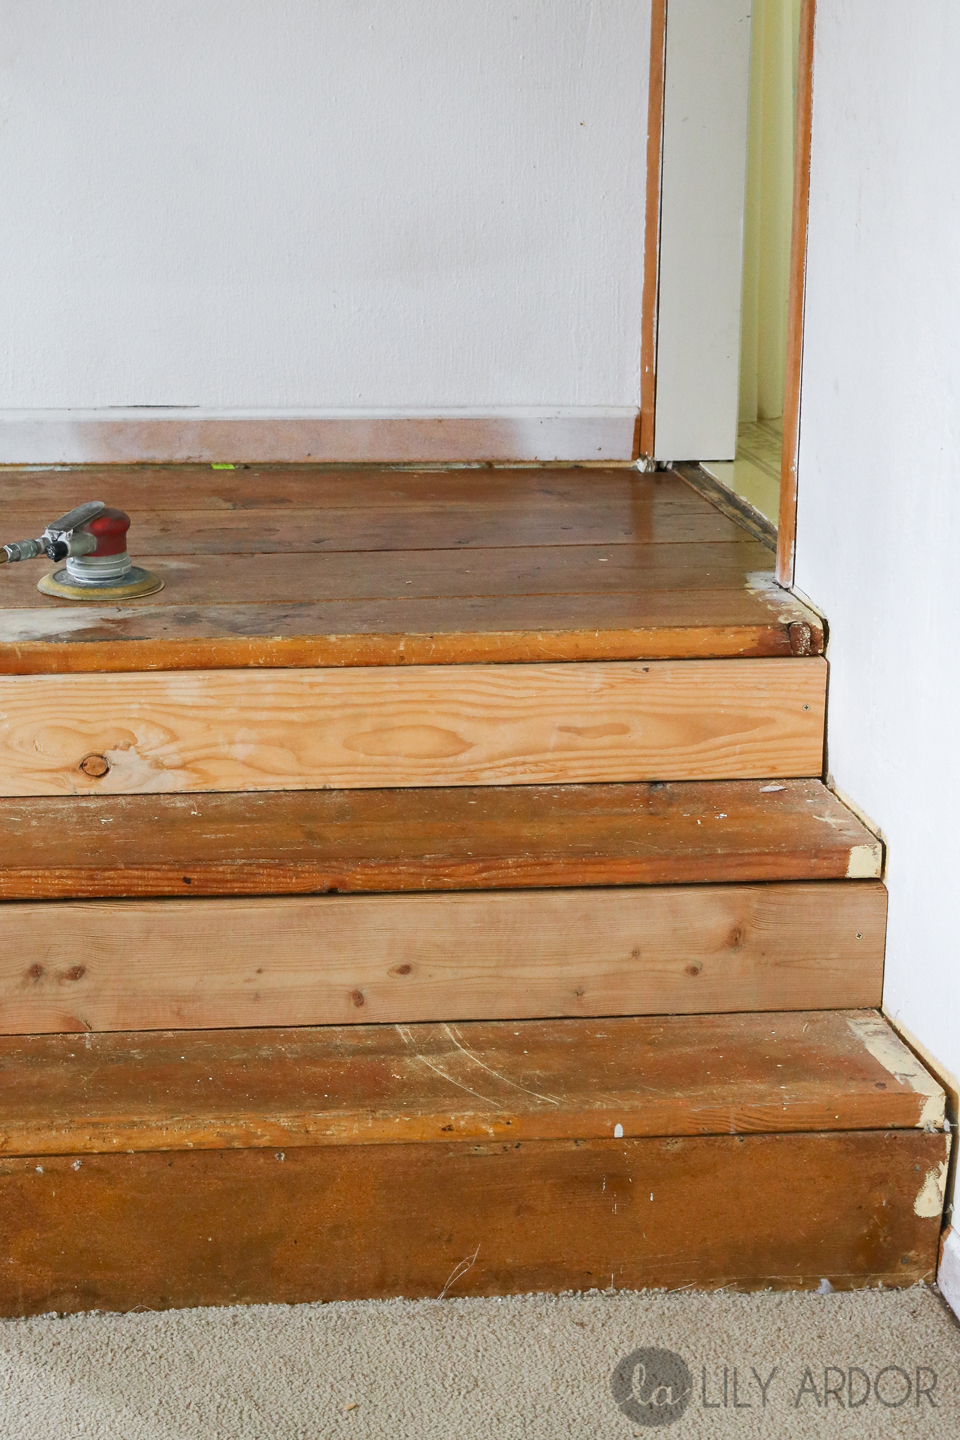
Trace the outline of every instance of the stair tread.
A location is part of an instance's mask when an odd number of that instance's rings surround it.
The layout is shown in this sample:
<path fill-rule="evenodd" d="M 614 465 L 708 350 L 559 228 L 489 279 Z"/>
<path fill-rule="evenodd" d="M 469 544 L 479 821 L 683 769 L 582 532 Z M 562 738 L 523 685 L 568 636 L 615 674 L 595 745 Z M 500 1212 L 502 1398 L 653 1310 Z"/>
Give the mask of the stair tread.
<path fill-rule="evenodd" d="M 0 799 L 0 898 L 27 899 L 414 891 L 747 881 L 877 878 L 881 869 L 881 844 L 821 781 L 775 780 L 327 791 L 296 791 Z"/>
<path fill-rule="evenodd" d="M 215 471 L 201 465 L 7 472 L 5 523 L 26 534 L 94 490 L 132 513 L 131 553 L 164 579 L 164 589 L 144 603 L 80 606 L 39 597 L 34 566 L 10 566 L 0 586 L 0 674 L 200 668 L 809 655 L 823 653 L 823 629 L 813 612 L 773 583 L 772 555 L 674 473 L 643 476 L 633 468 L 415 471 L 281 466 Z"/>
<path fill-rule="evenodd" d="M 944 1093 L 875 1010 L 682 1017 L 544 1020 L 436 1024 L 10 1037 L 0 1038 L 0 1132 L 3 1156 L 461 1141 L 576 1140 L 943 1127 Z"/>

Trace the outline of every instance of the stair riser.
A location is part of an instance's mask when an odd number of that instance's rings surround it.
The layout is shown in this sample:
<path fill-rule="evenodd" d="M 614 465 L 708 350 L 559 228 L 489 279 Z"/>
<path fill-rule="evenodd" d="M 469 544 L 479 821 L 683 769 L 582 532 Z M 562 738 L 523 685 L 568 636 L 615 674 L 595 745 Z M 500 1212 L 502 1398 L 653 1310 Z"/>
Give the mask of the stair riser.
<path fill-rule="evenodd" d="M 814 657 L 802 659 L 488 666 L 426 666 L 269 671 L 242 670 L 0 678 L 0 795 L 95 794 L 702 779 L 815 776 L 821 774 L 826 662 Z"/>
<path fill-rule="evenodd" d="M 870 1007 L 880 1004 L 887 895 L 881 883 L 867 882 L 665 887 L 383 896 L 24 903 L 0 905 L 0 1033 L 367 1023 L 567 1016 L 654 1014 Z"/>
<path fill-rule="evenodd" d="M 184 1152 L 0 1161 L 0 1238 L 6 1262 L 0 1272 L 0 1313 L 7 1315 L 244 1303 L 324 1301 L 400 1296 L 483 1295 L 616 1287 L 816 1287 L 824 1276 L 837 1288 L 911 1284 L 934 1276 L 941 1217 L 927 1192 L 948 1156 L 950 1138 L 914 1130 L 833 1134 L 604 1141 L 329 1147 L 321 1149 Z"/>

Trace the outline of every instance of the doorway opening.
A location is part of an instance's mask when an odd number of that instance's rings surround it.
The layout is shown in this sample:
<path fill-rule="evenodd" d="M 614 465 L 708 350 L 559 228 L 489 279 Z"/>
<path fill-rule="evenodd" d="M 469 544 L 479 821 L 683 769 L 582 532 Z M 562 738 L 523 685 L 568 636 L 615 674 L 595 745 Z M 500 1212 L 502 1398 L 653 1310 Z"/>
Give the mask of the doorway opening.
<path fill-rule="evenodd" d="M 789 324 L 801 12 L 802 0 L 754 0 L 753 8 L 740 337 L 738 412 L 736 455 L 733 461 L 702 461 L 705 470 L 775 526 L 780 507 Z"/>

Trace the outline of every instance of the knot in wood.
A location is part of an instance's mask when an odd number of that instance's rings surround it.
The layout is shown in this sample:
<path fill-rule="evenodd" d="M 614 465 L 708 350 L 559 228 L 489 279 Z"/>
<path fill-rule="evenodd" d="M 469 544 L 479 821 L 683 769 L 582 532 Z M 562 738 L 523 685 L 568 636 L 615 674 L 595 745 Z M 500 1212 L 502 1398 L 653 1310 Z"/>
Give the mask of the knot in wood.
<path fill-rule="evenodd" d="M 92 754 L 85 757 L 80 763 L 79 767 L 83 773 L 92 778 L 101 778 L 109 772 L 110 766 L 104 756 L 96 754 Z"/>

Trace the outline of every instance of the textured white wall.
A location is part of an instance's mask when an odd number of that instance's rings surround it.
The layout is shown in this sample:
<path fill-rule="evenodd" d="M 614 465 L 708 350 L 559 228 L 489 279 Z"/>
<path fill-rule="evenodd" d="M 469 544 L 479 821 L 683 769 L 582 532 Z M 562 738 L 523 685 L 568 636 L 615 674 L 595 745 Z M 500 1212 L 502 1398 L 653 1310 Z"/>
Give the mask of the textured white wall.
<path fill-rule="evenodd" d="M 954 1075 L 960 1074 L 960 727 L 960 612 L 957 581 L 960 557 L 960 126 L 956 78 L 960 68 L 960 9 L 955 0 L 832 0 L 818 7 L 798 518 L 797 584 L 823 607 L 830 621 L 829 763 L 838 784 L 881 826 L 889 843 L 890 920 L 885 988 L 886 1006 Z"/>
<path fill-rule="evenodd" d="M 0 0 L 0 408 L 168 405 L 212 408 L 633 406 L 638 398 L 649 0 L 38 0 Z"/>

